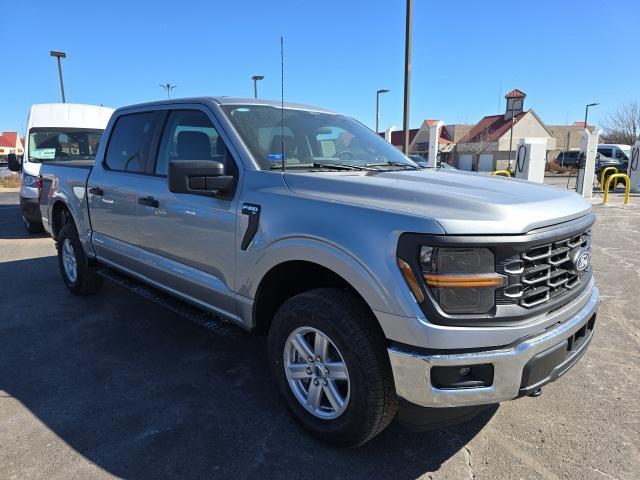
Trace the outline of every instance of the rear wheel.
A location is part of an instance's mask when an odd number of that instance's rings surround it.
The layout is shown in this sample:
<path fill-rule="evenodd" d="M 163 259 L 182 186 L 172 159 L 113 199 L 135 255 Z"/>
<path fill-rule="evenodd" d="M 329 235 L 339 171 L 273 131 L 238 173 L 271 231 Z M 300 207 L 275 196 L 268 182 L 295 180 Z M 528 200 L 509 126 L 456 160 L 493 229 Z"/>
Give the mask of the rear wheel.
<path fill-rule="evenodd" d="M 325 442 L 343 446 L 356 446 L 367 442 L 384 429 L 394 418 L 397 408 L 397 402 L 391 369 L 383 336 L 365 305 L 356 297 L 345 291 L 327 288 L 314 290 L 292 297 L 277 312 L 272 325 L 269 338 L 269 356 L 273 374 L 288 407 L 305 429 Z"/>
<path fill-rule="evenodd" d="M 103 283 L 103 279 L 97 272 L 97 264 L 86 256 L 80 241 L 75 225 L 72 223 L 67 223 L 60 231 L 57 242 L 59 267 L 65 284 L 69 290 L 75 294 L 82 295 L 87 295 L 92 294 L 98 291 Z"/>

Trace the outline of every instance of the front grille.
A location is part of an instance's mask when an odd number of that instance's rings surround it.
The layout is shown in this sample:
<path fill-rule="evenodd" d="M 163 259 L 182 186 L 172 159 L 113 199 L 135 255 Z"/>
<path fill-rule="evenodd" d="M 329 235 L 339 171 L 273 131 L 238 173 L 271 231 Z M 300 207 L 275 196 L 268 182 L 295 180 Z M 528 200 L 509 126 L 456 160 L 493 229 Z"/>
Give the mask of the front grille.
<path fill-rule="evenodd" d="M 563 296 L 569 297 L 571 291 L 575 291 L 577 287 L 584 284 L 591 276 L 590 262 L 583 270 L 578 269 L 579 258 L 583 252 L 591 252 L 591 230 L 557 241 L 534 246 L 522 252 L 517 256 L 506 259 L 502 266 L 502 270 L 508 277 L 508 285 L 497 291 L 497 304 L 516 304 L 528 309 L 540 306 L 552 300 L 559 300 Z"/>

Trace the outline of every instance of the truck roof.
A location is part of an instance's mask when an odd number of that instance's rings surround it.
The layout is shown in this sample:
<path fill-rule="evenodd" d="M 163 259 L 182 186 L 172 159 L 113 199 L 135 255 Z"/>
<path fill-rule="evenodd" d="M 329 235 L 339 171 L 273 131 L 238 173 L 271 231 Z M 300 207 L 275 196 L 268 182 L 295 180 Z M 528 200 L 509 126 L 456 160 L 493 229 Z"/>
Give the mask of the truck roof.
<path fill-rule="evenodd" d="M 50 103 L 48 104 L 33 104 L 31 108 L 27 128 L 53 127 L 58 128 L 74 128 L 105 129 L 109 119 L 114 111 L 113 108 L 95 105 L 64 103 Z"/>
<path fill-rule="evenodd" d="M 273 100 L 225 96 L 205 96 L 203 97 L 173 98 L 160 101 L 148 102 L 122 107 L 117 110 L 124 110 L 143 107 L 151 107 L 167 105 L 178 105 L 188 103 L 205 103 L 212 102 L 221 105 L 266 105 L 281 108 L 281 100 Z M 336 114 L 336 112 L 323 108 L 299 103 L 284 101 L 284 108 Z"/>

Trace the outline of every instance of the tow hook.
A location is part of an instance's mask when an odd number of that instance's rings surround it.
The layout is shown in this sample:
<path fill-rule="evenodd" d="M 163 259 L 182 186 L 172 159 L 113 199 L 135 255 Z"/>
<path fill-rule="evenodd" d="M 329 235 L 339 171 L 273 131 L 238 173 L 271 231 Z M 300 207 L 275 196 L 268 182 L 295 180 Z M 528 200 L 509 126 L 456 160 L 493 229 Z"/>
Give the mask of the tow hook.
<path fill-rule="evenodd" d="M 531 397 L 535 397 L 534 398 L 541 396 L 542 392 L 542 388 L 539 388 L 528 395 Z"/>

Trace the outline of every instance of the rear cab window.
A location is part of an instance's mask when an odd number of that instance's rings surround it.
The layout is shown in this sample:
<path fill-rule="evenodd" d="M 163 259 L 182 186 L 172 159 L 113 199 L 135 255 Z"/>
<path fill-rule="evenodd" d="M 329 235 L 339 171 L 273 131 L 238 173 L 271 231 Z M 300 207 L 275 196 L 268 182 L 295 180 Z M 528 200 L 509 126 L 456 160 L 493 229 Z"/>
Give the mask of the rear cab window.
<path fill-rule="evenodd" d="M 145 173 L 147 168 L 147 155 L 150 141 L 154 131 L 156 118 L 155 111 L 122 115 L 118 118 L 112 130 L 108 143 L 104 164 L 108 169 L 118 171 L 136 173 Z"/>

